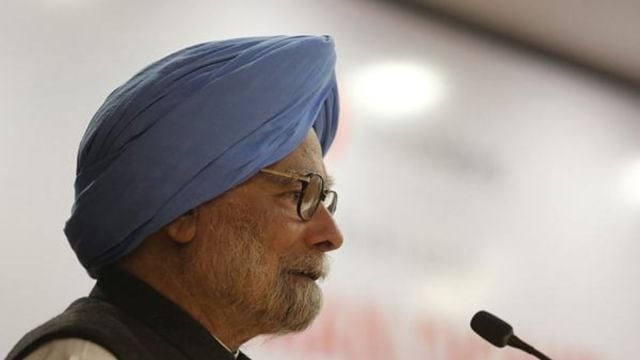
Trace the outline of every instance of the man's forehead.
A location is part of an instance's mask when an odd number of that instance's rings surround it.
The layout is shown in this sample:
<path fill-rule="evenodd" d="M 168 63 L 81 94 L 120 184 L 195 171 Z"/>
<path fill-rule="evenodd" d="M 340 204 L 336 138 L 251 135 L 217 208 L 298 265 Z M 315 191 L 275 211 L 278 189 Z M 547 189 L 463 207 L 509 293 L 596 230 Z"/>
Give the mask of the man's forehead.
<path fill-rule="evenodd" d="M 298 170 L 311 170 L 316 173 L 320 170 L 324 170 L 324 166 L 322 158 L 322 152 L 320 144 L 314 131 L 310 130 L 307 136 L 301 144 L 284 158 L 277 162 L 274 166 L 279 167 L 285 167 L 298 168 Z"/>
<path fill-rule="evenodd" d="M 333 185 L 333 179 L 327 174 L 322 157 L 322 151 L 318 139 L 313 130 L 310 130 L 307 137 L 300 146 L 287 156 L 278 162 L 268 168 L 279 171 L 298 176 L 304 176 L 313 173 L 321 175 L 325 180 L 326 186 Z M 290 183 L 291 181 L 296 182 L 296 180 L 289 179 L 281 177 L 269 176 L 269 180 L 283 184 Z"/>

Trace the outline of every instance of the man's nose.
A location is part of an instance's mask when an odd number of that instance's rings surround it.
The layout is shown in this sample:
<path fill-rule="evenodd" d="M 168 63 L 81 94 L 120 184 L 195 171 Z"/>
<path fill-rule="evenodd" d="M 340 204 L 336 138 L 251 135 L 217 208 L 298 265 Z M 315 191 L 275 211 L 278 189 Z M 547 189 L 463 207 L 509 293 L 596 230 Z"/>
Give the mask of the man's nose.
<path fill-rule="evenodd" d="M 323 252 L 335 250 L 341 247 L 343 243 L 343 237 L 331 213 L 321 204 L 314 215 L 309 221 L 309 225 L 311 226 L 311 233 L 307 240 L 307 244 L 312 247 Z"/>

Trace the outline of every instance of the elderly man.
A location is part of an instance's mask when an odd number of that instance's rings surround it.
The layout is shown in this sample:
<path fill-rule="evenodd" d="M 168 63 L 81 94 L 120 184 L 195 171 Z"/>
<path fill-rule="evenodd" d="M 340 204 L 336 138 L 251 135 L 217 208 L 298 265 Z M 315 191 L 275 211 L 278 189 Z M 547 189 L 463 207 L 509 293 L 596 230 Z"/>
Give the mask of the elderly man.
<path fill-rule="evenodd" d="M 305 329 L 321 308 L 321 293 L 315 281 L 326 276 L 325 253 L 341 246 L 343 239 L 332 217 L 337 201 L 322 160 L 336 133 L 338 110 L 334 47 L 331 38 L 310 36 L 282 37 L 241 38 L 202 44 L 176 52 L 148 66 L 111 94 L 92 120 L 80 144 L 73 211 L 64 229 L 71 245 L 87 272 L 98 281 L 89 296 L 75 301 L 64 312 L 26 335 L 9 354 L 7 359 L 247 359 L 238 347 L 259 334 L 280 334 Z"/>

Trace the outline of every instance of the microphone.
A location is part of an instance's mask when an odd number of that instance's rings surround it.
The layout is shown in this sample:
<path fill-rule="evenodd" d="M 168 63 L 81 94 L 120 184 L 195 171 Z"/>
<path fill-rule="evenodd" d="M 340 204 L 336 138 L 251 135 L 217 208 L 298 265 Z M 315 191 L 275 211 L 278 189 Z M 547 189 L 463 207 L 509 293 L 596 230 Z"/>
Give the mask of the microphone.
<path fill-rule="evenodd" d="M 514 335 L 512 326 L 487 311 L 478 311 L 473 317 L 470 325 L 474 332 L 493 345 L 501 348 L 507 346 L 507 345 L 524 351 L 536 357 L 541 360 L 551 360 L 551 359 Z"/>

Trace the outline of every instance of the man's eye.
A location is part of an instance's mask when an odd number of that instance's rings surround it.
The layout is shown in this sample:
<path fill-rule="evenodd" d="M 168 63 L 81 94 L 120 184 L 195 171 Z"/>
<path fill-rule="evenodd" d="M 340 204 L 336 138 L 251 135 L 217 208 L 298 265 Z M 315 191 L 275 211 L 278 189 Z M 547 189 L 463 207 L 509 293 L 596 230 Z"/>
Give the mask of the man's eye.
<path fill-rule="evenodd" d="M 283 194 L 284 196 L 293 201 L 296 202 L 298 201 L 300 194 L 300 192 L 298 191 L 291 191 Z"/>

